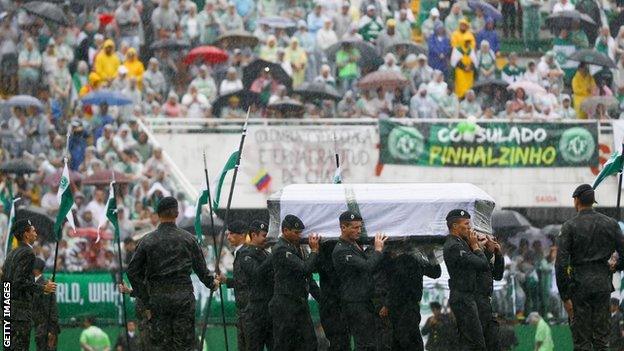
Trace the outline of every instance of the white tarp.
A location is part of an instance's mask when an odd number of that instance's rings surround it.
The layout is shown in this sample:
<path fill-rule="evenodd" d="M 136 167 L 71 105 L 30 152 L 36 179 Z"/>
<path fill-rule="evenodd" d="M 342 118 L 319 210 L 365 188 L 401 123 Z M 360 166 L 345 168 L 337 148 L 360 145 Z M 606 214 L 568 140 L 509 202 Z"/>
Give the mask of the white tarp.
<path fill-rule="evenodd" d="M 324 237 L 340 237 L 338 218 L 340 214 L 348 209 L 359 211 L 363 219 L 363 223 L 368 237 L 380 232 L 390 236 L 442 236 L 448 234 L 445 219 L 448 212 L 453 209 L 465 209 L 471 214 L 473 225 L 479 231 L 491 233 L 491 214 L 495 205 L 493 198 L 478 187 L 465 183 L 404 183 L 400 184 L 297 184 L 287 186 L 269 198 L 268 205 L 270 216 L 270 237 L 278 237 L 281 220 L 288 214 L 296 215 L 303 221 L 306 228 L 304 236 L 310 233 L 317 233 Z"/>

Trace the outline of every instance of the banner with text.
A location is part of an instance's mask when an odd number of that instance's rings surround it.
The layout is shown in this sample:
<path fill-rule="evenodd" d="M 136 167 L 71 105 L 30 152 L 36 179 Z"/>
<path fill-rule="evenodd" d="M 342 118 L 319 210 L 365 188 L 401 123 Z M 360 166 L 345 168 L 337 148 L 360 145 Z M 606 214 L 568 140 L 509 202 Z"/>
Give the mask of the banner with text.
<path fill-rule="evenodd" d="M 598 166 L 598 131 L 597 122 L 552 124 L 548 123 L 478 122 L 474 123 L 469 121 L 449 123 L 440 122 L 428 123 L 413 121 L 399 123 L 387 120 L 379 120 L 380 144 L 380 159 L 382 164 L 397 164 L 423 166 L 468 167 L 577 167 Z"/>

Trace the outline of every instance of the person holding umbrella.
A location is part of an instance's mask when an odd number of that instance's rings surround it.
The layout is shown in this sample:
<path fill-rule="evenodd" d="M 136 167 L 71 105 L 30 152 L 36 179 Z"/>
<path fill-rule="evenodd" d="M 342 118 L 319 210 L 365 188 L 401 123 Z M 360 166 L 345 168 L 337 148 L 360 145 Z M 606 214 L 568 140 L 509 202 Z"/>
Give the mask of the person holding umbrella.
<path fill-rule="evenodd" d="M 597 90 L 597 86 L 595 81 L 589 71 L 588 63 L 581 62 L 578 67 L 578 69 L 572 80 L 572 87 L 574 103 L 574 108 L 579 119 L 587 119 L 587 114 L 582 110 L 581 105 L 585 99 L 593 95 L 593 92 Z"/>

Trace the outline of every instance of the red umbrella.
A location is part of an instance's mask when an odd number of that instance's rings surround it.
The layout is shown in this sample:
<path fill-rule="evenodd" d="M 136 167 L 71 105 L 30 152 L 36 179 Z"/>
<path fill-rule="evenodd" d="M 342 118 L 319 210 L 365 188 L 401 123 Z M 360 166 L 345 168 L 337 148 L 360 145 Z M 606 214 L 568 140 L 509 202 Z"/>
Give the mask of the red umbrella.
<path fill-rule="evenodd" d="M 71 237 L 78 237 L 85 238 L 93 240 L 97 240 L 97 228 L 76 228 L 76 231 L 70 230 L 68 235 Z M 100 240 L 110 240 L 114 237 L 111 232 L 107 230 L 100 230 Z"/>
<path fill-rule="evenodd" d="M 106 170 L 102 170 L 96 172 L 91 175 L 84 178 L 82 184 L 85 185 L 108 185 L 113 179 L 113 171 L 114 173 L 114 178 L 116 183 L 123 184 L 132 182 L 130 178 L 124 174 L 116 171 Z"/>
<path fill-rule="evenodd" d="M 188 65 L 199 59 L 211 64 L 215 64 L 222 63 L 228 60 L 228 56 L 227 52 L 219 48 L 212 46 L 201 46 L 195 48 L 191 50 L 185 58 L 184 63 Z"/>
<path fill-rule="evenodd" d="M 59 169 L 55 172 L 51 174 L 49 174 L 44 178 L 44 182 L 46 185 L 53 186 L 58 186 L 62 175 L 63 169 Z M 69 169 L 70 176 L 69 176 L 71 184 L 72 183 L 74 183 L 78 181 L 81 181 L 83 177 L 80 173 L 70 170 Z"/>
<path fill-rule="evenodd" d="M 403 87 L 409 84 L 408 80 L 399 73 L 391 71 L 376 71 L 367 75 L 360 80 L 358 84 L 359 88 L 364 89 L 375 89 L 381 87 L 388 89 L 393 89 L 397 87 Z"/>

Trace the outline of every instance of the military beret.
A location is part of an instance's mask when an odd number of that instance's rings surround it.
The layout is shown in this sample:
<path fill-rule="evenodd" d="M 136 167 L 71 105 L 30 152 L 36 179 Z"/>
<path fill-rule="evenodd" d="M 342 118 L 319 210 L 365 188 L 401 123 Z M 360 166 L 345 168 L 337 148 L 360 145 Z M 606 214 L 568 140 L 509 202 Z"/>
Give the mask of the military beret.
<path fill-rule="evenodd" d="M 26 232 L 29 228 L 33 226 L 33 225 L 30 219 L 20 219 L 14 223 L 13 228 L 12 226 L 12 231 L 15 236 L 20 236 Z"/>
<path fill-rule="evenodd" d="M 178 209 L 178 202 L 174 197 L 170 196 L 161 199 L 158 203 L 156 213 L 160 214 L 165 211 L 173 208 Z"/>
<path fill-rule="evenodd" d="M 246 234 L 248 231 L 248 227 L 246 223 L 242 221 L 238 220 L 237 220 L 230 222 L 227 227 L 227 228 L 230 233 L 237 234 Z"/>
<path fill-rule="evenodd" d="M 301 230 L 305 229 L 303 222 L 296 216 L 288 214 L 283 220 L 282 223 L 282 229 Z"/>
<path fill-rule="evenodd" d="M 446 221 L 448 221 L 459 218 L 469 219 L 471 218 L 469 213 L 467 211 L 460 209 L 454 209 L 449 212 L 446 217 Z"/>
<path fill-rule="evenodd" d="M 339 220 L 340 223 L 347 222 L 358 221 L 362 221 L 362 218 L 358 213 L 347 210 L 340 215 Z"/>
<path fill-rule="evenodd" d="M 580 196 L 584 194 L 594 193 L 594 190 L 592 186 L 588 184 L 580 184 L 574 191 L 572 197 L 575 198 Z"/>
<path fill-rule="evenodd" d="M 45 261 L 44 261 L 40 258 L 36 258 L 34 263 L 33 268 L 34 269 L 38 270 L 42 272 L 44 270 L 45 266 Z"/>
<path fill-rule="evenodd" d="M 258 220 L 254 220 L 251 224 L 249 230 L 251 232 L 255 232 L 268 231 L 268 224 L 263 221 Z"/>

